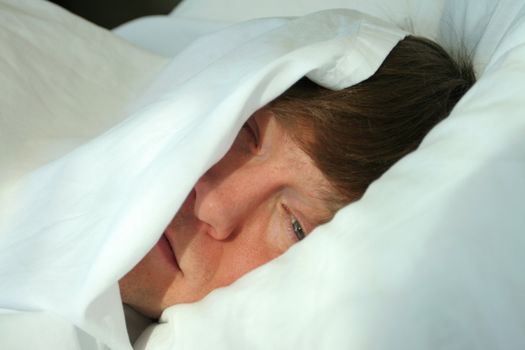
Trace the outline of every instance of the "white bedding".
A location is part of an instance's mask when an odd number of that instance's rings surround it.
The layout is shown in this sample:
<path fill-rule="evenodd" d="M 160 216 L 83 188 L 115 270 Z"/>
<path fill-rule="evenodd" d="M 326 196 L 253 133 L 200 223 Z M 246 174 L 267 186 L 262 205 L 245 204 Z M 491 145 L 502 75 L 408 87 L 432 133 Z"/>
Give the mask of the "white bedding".
<path fill-rule="evenodd" d="M 135 47 L 45 1 L 15 0 L 0 0 L 0 191 L 0 349 L 96 349 L 108 344 L 127 343 L 118 294 L 115 289 L 105 298 L 116 302 L 108 303 L 98 310 L 87 311 L 86 303 L 95 298 L 84 286 L 98 252 L 90 248 L 96 247 L 96 234 L 81 217 L 90 211 L 73 205 L 63 197 L 70 187 L 86 190 L 87 183 L 75 182 L 69 173 L 84 171 L 71 163 L 65 165 L 60 159 L 88 142 L 127 117 L 129 104 L 140 96 L 167 62 L 162 58 Z M 73 243 L 77 237 L 69 237 L 68 232 L 83 231 L 85 235 Z M 92 337 L 95 328 L 102 329 L 106 336 Z M 69 221 L 74 228 L 61 231 L 59 226 Z M 105 203 L 104 199 L 99 197 L 90 203 Z"/>
<path fill-rule="evenodd" d="M 305 74 L 328 87 L 343 87 L 368 77 L 405 32 L 354 12 L 319 13 L 303 19 L 266 19 L 233 26 L 204 37 L 181 52 L 186 43 L 162 54 L 175 56 L 167 66 L 165 60 L 132 47 L 111 35 L 40 1 L 0 0 L 1 50 L 26 59 L 3 59 L 0 74 L 8 78 L 1 101 L 10 108 L 0 110 L 0 177 L 0 348 L 129 349 L 116 281 L 150 249 L 198 177 L 224 154 L 244 119 Z M 523 117 L 525 65 L 525 1 L 471 1 L 461 3 L 444 1 L 356 1 L 344 3 L 380 16 L 386 8 L 396 7 L 389 15 L 397 25 L 410 23 L 415 31 L 455 47 L 461 41 L 473 54 L 480 80 L 445 121 L 434 128 L 417 151 L 406 157 L 370 187 L 363 199 L 341 210 L 333 220 L 279 258 L 249 274 L 230 287 L 215 291 L 200 303 L 171 307 L 162 314 L 161 324 L 147 329 L 135 347 L 151 349 L 466 349 L 525 349 L 525 276 L 522 272 L 525 222 L 522 201 L 525 196 L 525 121 Z M 229 1 L 228 19 L 210 2 L 196 0 L 186 1 L 174 16 L 224 22 L 255 17 L 248 2 Z M 288 14 L 300 4 L 292 1 L 279 9 L 269 0 L 260 14 Z M 23 39 L 12 40 L 12 33 L 23 33 Z M 309 11 L 317 2 L 302 2 Z"/>

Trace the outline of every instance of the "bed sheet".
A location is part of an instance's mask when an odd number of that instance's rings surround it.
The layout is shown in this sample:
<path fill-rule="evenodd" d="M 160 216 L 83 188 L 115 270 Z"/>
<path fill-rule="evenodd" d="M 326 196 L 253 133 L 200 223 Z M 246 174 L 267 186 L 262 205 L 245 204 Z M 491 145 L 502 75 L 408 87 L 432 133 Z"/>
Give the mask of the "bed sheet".
<path fill-rule="evenodd" d="M 17 115 L 63 132 L 57 136 L 38 132 L 42 126 L 18 134 L 17 140 L 67 141 L 68 133 L 94 121 L 94 126 L 77 141 L 46 149 L 26 166 L 22 165 L 32 150 L 2 162 L 2 169 L 17 169 L 0 188 L 0 325 L 10 333 L 0 338 L 1 348 L 128 349 L 116 281 L 148 251 L 199 175 L 223 155 L 246 117 L 304 74 L 335 88 L 367 78 L 404 32 L 381 22 L 371 21 L 387 31 L 367 31 L 378 45 L 350 41 L 344 55 L 331 57 L 334 42 L 319 41 L 313 48 L 278 45 L 279 50 L 267 50 L 280 40 L 278 36 L 258 48 L 256 37 L 276 31 L 294 20 L 276 18 L 232 26 L 177 48 L 178 53 L 170 62 L 137 49 L 44 2 L 0 0 L 3 22 L 2 36 L 14 56 L 0 73 L 23 78 L 11 80 L 24 94 L 7 102 L 3 122 L 9 132 Z M 525 7 L 524 1 L 486 1 L 354 1 L 352 6 L 439 40 L 450 48 L 463 46 L 472 51 L 480 80 L 454 110 L 450 118 L 433 129 L 417 151 L 402 160 L 369 188 L 363 199 L 342 210 L 331 223 L 323 226 L 280 258 L 247 275 L 232 286 L 216 291 L 200 303 L 176 306 L 165 311 L 160 324 L 144 333 L 135 347 L 151 349 L 266 349 L 347 349 L 524 349 L 525 318 L 523 260 L 525 218 L 521 211 L 525 190 L 525 156 L 523 106 Z M 221 17 L 213 2 L 187 1 L 173 14 L 184 21 L 200 19 L 225 22 L 251 18 L 253 2 L 228 2 L 231 19 Z M 256 15 L 289 15 L 301 3 L 310 11 L 318 2 L 289 2 L 279 8 L 273 0 L 262 4 Z M 376 58 L 336 77 L 352 78 L 334 81 L 328 73 L 341 56 L 362 62 L 362 55 Z M 55 62 L 75 62 L 82 78 L 71 79 L 71 68 L 53 69 Z M 51 53 L 50 63 L 43 65 L 38 55 Z M 10 41 L 12 32 L 27 34 L 22 40 Z M 30 43 L 37 55 L 28 55 L 23 43 Z M 312 38 L 299 35 L 304 45 Z M 27 336 L 28 330 L 38 330 L 36 336 Z"/>
<path fill-rule="evenodd" d="M 16 26 L 5 26 L 2 31 L 28 34 L 27 41 L 43 52 L 51 51 L 57 58 L 50 65 L 60 62 L 67 68 L 72 55 L 82 47 L 93 50 L 95 60 L 86 52 L 87 64 L 77 66 L 83 79 L 73 80 L 75 70 L 55 69 L 51 75 L 31 76 L 30 84 L 52 84 L 54 77 L 65 82 L 48 91 L 40 89 L 17 99 L 6 117 L 7 128 L 28 103 L 36 109 L 24 114 L 26 122 L 37 121 L 60 133 L 49 138 L 49 142 L 59 141 L 71 132 L 61 124 L 83 131 L 84 124 L 94 123 L 98 128 L 56 153 L 47 150 L 32 167 L 25 168 L 9 181 L 2 182 L 0 224 L 1 322 L 10 328 L 10 334 L 0 340 L 5 348 L 31 348 L 46 340 L 57 349 L 128 349 L 117 282 L 154 244 L 198 178 L 226 152 L 245 120 L 256 110 L 274 98 L 305 74 L 320 84 L 335 88 L 358 82 L 371 75 L 389 51 L 406 33 L 387 24 L 351 11 L 318 13 L 304 19 L 273 19 L 254 21 L 229 28 L 198 40 L 166 64 L 165 60 L 147 54 L 45 2 L 2 0 L 2 14 Z M 86 98 L 91 98 L 89 114 L 76 115 L 73 110 L 54 113 L 69 95 L 71 104 Z M 33 69 L 45 72 L 48 68 L 33 55 L 15 66 L 15 72 Z M 50 323 L 29 338 L 24 335 L 40 318 Z M 104 88 L 106 83 L 115 90 L 117 111 L 111 110 L 103 101 L 113 102 L 112 95 Z M 26 55 L 25 47 L 8 46 L 13 55 Z M 129 85 L 135 86 L 141 95 L 125 94 Z M 123 63 L 128 56 L 137 64 L 127 68 Z M 20 139 L 31 141 L 36 135 L 21 133 Z M 75 31 L 89 32 L 77 42 Z M 58 41 L 61 45 L 42 46 L 51 39 Z M 61 33 L 65 28 L 71 32 L 73 39 Z M 57 332 L 57 337 L 44 337 L 49 332 Z M 119 89 L 124 96 L 118 101 Z M 78 59 L 85 57 L 81 50 Z"/>
<path fill-rule="evenodd" d="M 136 47 L 46 1 L 34 0 L 0 0 L 0 264 L 0 349 L 103 349 L 113 342 L 127 342 L 118 293 L 110 294 L 117 302 L 87 315 L 83 314 L 80 299 L 85 299 L 84 278 L 92 265 L 89 257 L 89 244 L 82 247 L 82 239 L 78 240 L 79 249 L 67 249 L 72 240 L 53 231 L 53 221 L 44 222 L 46 214 L 59 215 L 62 206 L 52 204 L 66 187 L 68 169 L 57 167 L 51 177 L 35 179 L 23 194 L 21 189 L 31 176 L 102 134 L 125 119 L 132 107 L 167 63 L 163 58 Z M 93 330 L 85 326 L 85 318 L 93 320 L 109 336 L 97 338 L 89 335 Z M 24 203 L 41 202 L 31 210 Z M 46 235 L 55 236 L 56 241 L 43 239 Z M 57 221 L 68 221 L 67 214 Z M 91 235 L 87 229 L 85 241 Z"/>
<path fill-rule="evenodd" d="M 416 34 L 434 38 L 455 54 L 462 50 L 471 54 L 479 81 L 455 109 L 449 119 L 434 129 L 416 152 L 400 162 L 371 187 L 362 200 L 343 210 L 329 225 L 319 228 L 314 239 L 244 278 L 233 286 L 216 292 L 200 304 L 173 307 L 164 313 L 161 324 L 150 328 L 139 341 L 136 348 L 259 348 L 286 349 L 290 348 L 437 349 L 522 349 L 525 345 L 524 302 L 525 282 L 519 268 L 523 263 L 521 252 L 525 246 L 522 197 L 525 191 L 525 145 L 521 139 L 524 131 L 522 84 L 525 58 L 523 49 L 525 5 L 523 1 L 388 1 L 289 1 L 284 4 L 269 0 L 257 7 L 253 2 L 234 0 L 219 4 L 203 0 L 187 0 L 171 14 L 174 19 L 186 18 L 225 21 L 237 21 L 269 16 L 299 15 L 327 7 L 352 7 L 388 20 Z"/>

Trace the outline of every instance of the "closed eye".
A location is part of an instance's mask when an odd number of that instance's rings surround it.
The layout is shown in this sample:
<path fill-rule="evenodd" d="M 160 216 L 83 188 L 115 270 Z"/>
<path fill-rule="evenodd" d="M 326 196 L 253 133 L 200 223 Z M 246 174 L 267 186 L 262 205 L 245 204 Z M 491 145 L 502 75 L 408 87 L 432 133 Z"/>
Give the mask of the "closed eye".
<path fill-rule="evenodd" d="M 305 238 L 306 235 L 304 230 L 302 226 L 298 220 L 294 217 L 292 216 L 291 224 L 293 232 L 299 241 Z"/>
<path fill-rule="evenodd" d="M 294 239 L 295 240 L 299 241 L 305 238 L 306 234 L 306 232 L 303 227 L 303 226 L 297 218 L 292 214 L 291 210 L 287 206 L 283 204 L 283 207 L 286 213 L 286 214 L 290 219 L 287 229 L 290 233 L 290 234 Z"/>

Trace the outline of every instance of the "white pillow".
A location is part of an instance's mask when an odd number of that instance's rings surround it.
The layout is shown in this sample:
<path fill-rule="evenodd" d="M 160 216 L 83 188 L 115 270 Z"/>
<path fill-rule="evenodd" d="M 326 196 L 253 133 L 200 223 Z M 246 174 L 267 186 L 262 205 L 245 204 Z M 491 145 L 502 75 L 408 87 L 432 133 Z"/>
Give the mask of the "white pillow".
<path fill-rule="evenodd" d="M 278 259 L 246 276 L 230 287 L 218 290 L 200 303 L 172 307 L 163 314 L 163 323 L 142 336 L 137 347 L 189 349 L 304 348 L 425 349 L 524 348 L 523 257 L 525 220 L 520 209 L 525 190 L 523 91 L 519 88 L 523 80 L 523 2 L 433 2 L 432 12 L 427 2 L 388 2 L 397 23 L 415 20 L 414 29 L 452 44 L 455 34 L 474 50 L 480 81 L 458 105 L 452 116 L 429 134 L 420 149 L 397 164 L 368 190 L 363 200 L 343 209 L 335 219 Z M 17 326 L 14 333 L 0 338 L 2 348 L 35 348 L 44 337 L 32 340 L 21 332 L 34 329 L 35 319 L 62 319 L 54 327 L 42 326 L 41 333 L 57 331 L 55 349 L 127 348 L 116 280 L 148 251 L 197 177 L 224 154 L 241 124 L 252 112 L 321 62 L 335 48 L 322 43 L 313 50 L 282 57 L 306 58 L 307 66 L 286 65 L 280 72 L 284 60 L 269 56 L 245 62 L 247 71 L 264 68 L 265 75 L 244 77 L 242 70 L 224 70 L 235 61 L 235 47 L 245 40 L 250 54 L 254 37 L 283 25 L 287 20 L 269 20 L 253 23 L 252 31 L 229 29 L 200 40 L 173 59 L 149 93 L 136 107 L 61 153 L 44 154 L 37 166 L 24 168 L 25 177 L 1 184 L 0 210 L 0 307 L 4 308 L 0 323 Z M 22 28 L 3 28 L 33 33 L 31 42 L 46 42 L 37 32 L 54 24 L 55 15 L 67 23 L 79 21 L 47 4 L 1 0 L 2 12 L 13 13 Z M 373 40 L 365 57 L 374 57 L 370 66 L 356 65 L 354 83 L 370 74 L 402 34 L 391 27 Z M 92 51 L 106 53 L 98 63 L 113 62 L 110 72 L 136 51 L 117 40 L 110 39 Z M 143 76 L 144 81 L 136 85 L 138 90 L 165 61 L 149 57 L 124 73 Z M 230 85 L 212 86 L 211 100 L 201 98 L 202 85 L 226 71 Z M 106 32 L 92 30 L 80 46 L 88 50 L 94 38 L 109 38 Z M 82 68 L 82 87 L 97 70 L 89 64 Z M 50 15 L 30 24 L 19 13 L 32 13 L 36 18 L 41 11 Z M 356 7 L 386 7 L 387 3 L 355 1 Z M 73 103 L 96 94 L 96 87 L 72 99 Z M 19 100 L 6 118 L 14 115 L 29 100 Z M 228 47 L 215 39 L 224 36 L 237 38 Z M 64 84 L 58 94 L 75 90 L 76 84 Z M 36 57 L 19 66 L 40 67 Z M 140 63 L 151 64 L 152 70 L 141 75 Z M 176 188 L 167 186 L 180 171 Z M 207 46 L 214 55 L 198 57 Z M 208 145 L 198 150 L 195 146 L 205 139 Z M 257 84 L 266 75 L 272 84 Z M 62 52 L 53 45 L 42 51 Z M 200 76 L 210 59 L 214 64 Z M 59 77 L 69 76 L 62 71 L 55 71 Z M 120 108 L 130 102 L 122 97 Z M 46 75 L 36 83 L 52 79 Z M 38 118 L 38 110 L 27 115 Z M 322 69 L 314 76 L 323 79 Z"/>
<path fill-rule="evenodd" d="M 332 222 L 318 229 L 313 235 L 278 259 L 252 272 L 230 287 L 215 291 L 201 303 L 175 306 L 164 311 L 160 325 L 149 327 L 136 344 L 137 349 L 293 349 L 525 349 L 525 275 L 522 271 L 525 247 L 525 220 L 522 201 L 525 195 L 525 124 L 525 92 L 522 88 L 525 77 L 525 1 L 433 1 L 338 1 L 326 2 L 308 1 L 266 2 L 186 0 L 171 16 L 232 21 L 274 15 L 294 15 L 332 6 L 357 8 L 384 18 L 439 41 L 453 51 L 470 50 L 480 80 L 457 106 L 450 117 L 431 132 L 417 151 L 402 160 L 370 187 L 362 200 L 343 209 Z"/>
<path fill-rule="evenodd" d="M 198 19 L 198 20 L 183 18 L 172 18 L 168 16 L 146 16 L 123 24 L 112 30 L 115 34 L 125 39 L 133 44 L 163 56 L 172 57 L 179 53 L 199 37 L 224 28 L 231 23 L 222 21 Z"/>
<path fill-rule="evenodd" d="M 171 60 L 148 91 L 130 106 L 130 96 L 119 101 L 118 117 L 106 116 L 110 122 L 101 126 L 78 142 L 56 151 L 46 151 L 33 166 L 24 168 L 19 178 L 1 183 L 0 212 L 0 288 L 1 322 L 9 326 L 11 333 L 0 339 L 2 348 L 35 348 L 40 340 L 55 341 L 53 348 L 75 349 L 128 348 L 117 281 L 139 261 L 155 243 L 199 177 L 226 152 L 245 120 L 254 112 L 306 74 L 321 84 L 335 88 L 353 84 L 369 77 L 392 48 L 406 33 L 388 24 L 351 11 L 318 13 L 303 19 L 270 19 L 241 24 L 200 39 Z M 83 65 L 73 68 L 84 78 L 60 85 L 56 90 L 44 91 L 16 100 L 5 120 L 11 121 L 24 104 L 35 104 L 46 108 L 23 115 L 26 122 L 53 120 L 56 114 L 44 112 L 60 109 L 63 101 L 53 97 L 72 94 L 71 104 L 84 98 L 98 97 L 93 103 L 110 98 L 96 91 L 97 86 L 89 88 L 92 77 L 111 80 L 115 78 L 111 73 L 100 76 L 95 73 L 102 67 L 131 76 L 123 82 L 145 88 L 151 75 L 166 62 L 139 52 L 99 29 L 81 29 L 87 24 L 47 3 L 17 2 L 5 1 L 5 18 L 20 26 L 1 28 L 3 32 L 30 33 L 31 43 L 47 42 L 47 31 L 54 33 L 54 18 L 59 17 L 59 23 L 79 23 L 80 31 L 91 31 L 81 43 L 71 42 L 65 35 L 63 44 L 42 48 L 56 54 L 59 64 L 63 45 L 66 62 L 71 51 L 79 50 L 73 43 L 94 51 L 96 65 Z M 70 70 L 55 70 L 56 74 L 30 77 L 32 84 L 48 84 L 56 76 L 69 82 Z M 67 137 L 68 112 L 49 127 L 58 133 L 50 142 Z M 128 55 L 145 55 L 138 65 L 122 71 L 118 65 Z M 47 320 L 36 339 L 23 336 L 41 319 Z M 41 66 L 37 57 L 18 64 L 19 71 Z M 15 45 L 12 52 L 23 56 L 27 51 Z M 103 104 L 89 113 L 107 113 Z M 140 63 L 153 65 L 140 75 Z M 50 15 L 34 22 L 40 10 Z M 48 332 L 58 332 L 55 338 L 42 337 Z M 81 130 L 84 119 L 73 119 Z M 7 122 L 7 132 L 15 127 Z M 36 137 L 30 131 L 26 136 L 30 139 Z M 75 26 L 67 27 L 75 35 Z M 75 96 L 76 88 L 84 93 Z M 88 120 L 97 116 L 83 115 Z"/>
<path fill-rule="evenodd" d="M 0 116 L 0 181 L 12 180 L 52 159 L 56 158 L 120 121 L 126 116 L 124 107 L 144 90 L 146 85 L 163 66 L 167 62 L 143 50 L 138 49 L 85 21 L 48 2 L 0 0 L 0 28 L 3 34 L 0 38 L 2 53 L 0 60 L 0 71 L 2 82 L 0 86 L 1 103 Z"/>

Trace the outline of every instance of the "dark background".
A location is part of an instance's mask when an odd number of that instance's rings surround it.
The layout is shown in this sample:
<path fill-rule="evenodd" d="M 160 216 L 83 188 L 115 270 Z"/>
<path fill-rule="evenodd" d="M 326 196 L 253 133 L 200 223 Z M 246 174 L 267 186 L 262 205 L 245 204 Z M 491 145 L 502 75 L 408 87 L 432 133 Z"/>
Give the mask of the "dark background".
<path fill-rule="evenodd" d="M 168 14 L 178 4 L 180 0 L 49 0 L 84 18 L 103 27 L 110 29 L 130 20 L 141 16 L 160 14 Z"/>

